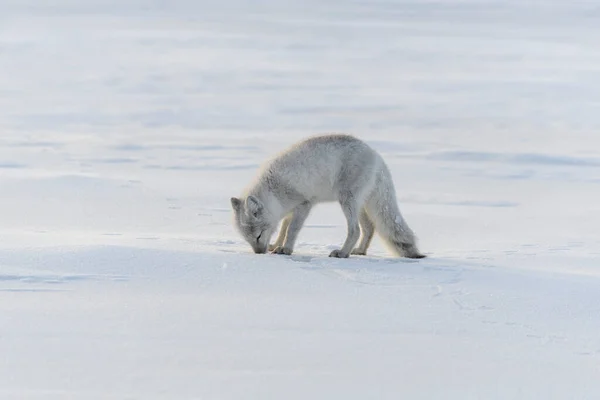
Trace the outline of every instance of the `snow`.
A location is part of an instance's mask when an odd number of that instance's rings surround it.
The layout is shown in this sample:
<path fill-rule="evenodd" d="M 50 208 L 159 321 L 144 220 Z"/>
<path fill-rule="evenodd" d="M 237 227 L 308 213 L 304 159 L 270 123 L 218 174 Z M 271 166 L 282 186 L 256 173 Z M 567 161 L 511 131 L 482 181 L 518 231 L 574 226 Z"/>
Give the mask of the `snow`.
<path fill-rule="evenodd" d="M 0 384 L 1 399 L 304 399 L 308 398 L 381 399 L 597 399 L 600 395 L 600 208 L 599 67 L 597 7 L 588 2 L 554 0 L 542 2 L 451 0 L 446 2 L 318 0 L 265 1 L 58 1 L 4 0 L 0 20 Z M 337 260 L 326 256 L 344 240 L 345 220 L 335 204 L 318 206 L 308 219 L 293 256 L 255 255 L 232 227 L 229 197 L 240 194 L 263 160 L 302 137 L 329 131 L 349 132 L 366 140 L 384 156 L 392 171 L 402 212 L 429 258 L 418 261 L 392 258 L 376 238 L 368 256 Z"/>

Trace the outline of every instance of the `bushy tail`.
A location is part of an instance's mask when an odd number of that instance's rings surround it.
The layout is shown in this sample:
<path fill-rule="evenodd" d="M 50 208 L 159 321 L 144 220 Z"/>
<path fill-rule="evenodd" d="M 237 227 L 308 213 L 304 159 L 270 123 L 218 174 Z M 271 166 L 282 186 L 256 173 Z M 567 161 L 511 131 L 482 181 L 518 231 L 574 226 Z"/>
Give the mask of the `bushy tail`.
<path fill-rule="evenodd" d="M 382 160 L 382 165 L 380 170 L 377 174 L 376 184 L 372 192 L 367 199 L 365 206 L 369 218 L 374 222 L 376 230 L 390 250 L 397 255 L 410 258 L 423 258 L 426 256 L 419 252 L 416 242 L 416 238 L 413 232 L 409 227 L 401 214 L 397 204 L 396 196 L 391 174 L 384 162 Z"/>

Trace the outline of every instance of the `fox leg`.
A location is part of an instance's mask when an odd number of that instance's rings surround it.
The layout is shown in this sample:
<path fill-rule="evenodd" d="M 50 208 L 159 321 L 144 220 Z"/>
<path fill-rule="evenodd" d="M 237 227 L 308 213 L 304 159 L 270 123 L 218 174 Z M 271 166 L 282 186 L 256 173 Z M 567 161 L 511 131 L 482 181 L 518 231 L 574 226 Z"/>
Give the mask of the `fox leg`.
<path fill-rule="evenodd" d="M 292 254 L 297 236 L 310 212 L 312 205 L 308 200 L 299 205 L 293 210 L 292 217 L 288 225 L 287 232 L 283 246 L 280 245 L 273 249 L 273 253 L 280 254 L 284 254 L 288 255 Z"/>
<path fill-rule="evenodd" d="M 359 220 L 361 233 L 361 237 L 360 242 L 358 246 L 352 250 L 351 254 L 356 255 L 365 255 L 374 235 L 375 230 L 375 226 L 373 222 L 368 215 L 365 208 L 360 211 Z"/>
<path fill-rule="evenodd" d="M 355 197 L 352 193 L 347 192 L 340 195 L 340 204 L 346 217 L 348 230 L 346 239 L 341 249 L 337 250 L 333 250 L 330 254 L 330 257 L 343 258 L 349 257 L 351 251 L 358 240 L 360 235 L 359 219 L 358 217 L 359 207 Z"/>
<path fill-rule="evenodd" d="M 274 244 L 270 244 L 268 247 L 268 250 L 271 251 L 275 250 L 278 247 L 282 247 L 284 243 L 290 223 L 293 217 L 293 212 L 284 217 L 282 221 L 280 231 L 276 240 Z"/>

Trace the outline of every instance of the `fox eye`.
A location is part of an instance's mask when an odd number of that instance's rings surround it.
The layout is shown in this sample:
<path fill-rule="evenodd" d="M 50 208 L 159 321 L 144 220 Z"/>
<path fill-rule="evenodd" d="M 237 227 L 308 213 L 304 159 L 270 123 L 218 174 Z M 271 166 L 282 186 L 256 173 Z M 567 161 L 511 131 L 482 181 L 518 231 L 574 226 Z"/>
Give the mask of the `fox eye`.
<path fill-rule="evenodd" d="M 263 231 L 261 231 L 258 236 L 256 240 L 258 242 L 260 239 L 263 233 Z"/>

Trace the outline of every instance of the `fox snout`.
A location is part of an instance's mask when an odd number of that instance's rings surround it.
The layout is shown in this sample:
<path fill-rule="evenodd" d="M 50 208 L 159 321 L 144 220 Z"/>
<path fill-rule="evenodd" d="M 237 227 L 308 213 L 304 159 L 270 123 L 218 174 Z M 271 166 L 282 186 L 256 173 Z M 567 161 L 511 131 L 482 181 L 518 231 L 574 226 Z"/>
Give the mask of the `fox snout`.
<path fill-rule="evenodd" d="M 263 254 L 267 252 L 267 246 L 263 246 L 257 247 L 259 246 L 255 246 L 253 247 L 254 253 L 259 254 Z"/>

